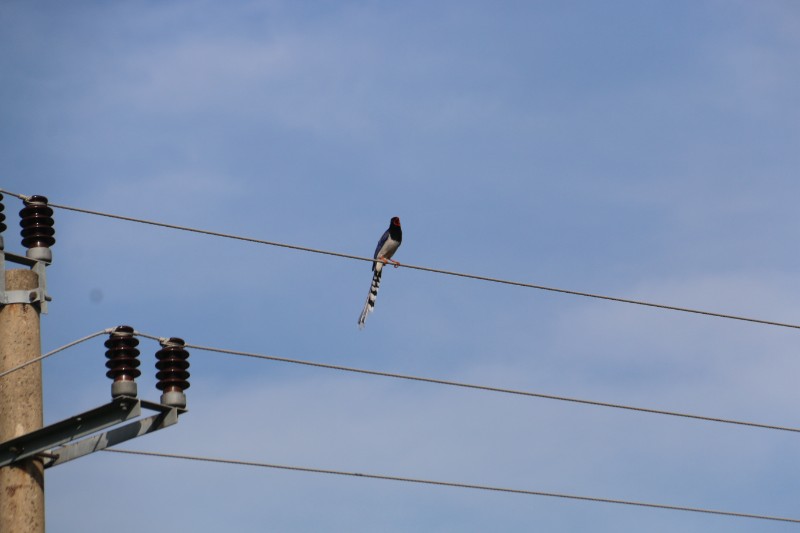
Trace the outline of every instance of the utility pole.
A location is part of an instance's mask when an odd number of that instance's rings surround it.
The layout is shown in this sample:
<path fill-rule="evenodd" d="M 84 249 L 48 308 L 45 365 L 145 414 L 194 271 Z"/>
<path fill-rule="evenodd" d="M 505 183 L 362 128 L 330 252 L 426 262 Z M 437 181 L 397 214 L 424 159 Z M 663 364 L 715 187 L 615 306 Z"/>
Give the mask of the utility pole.
<path fill-rule="evenodd" d="M 45 267 L 52 263 L 51 246 L 55 243 L 53 213 L 45 196 L 21 196 L 25 207 L 20 211 L 21 243 L 27 249 L 25 257 L 6 252 L 2 233 L 6 230 L 3 197 L 0 193 L 0 533 L 45 533 L 44 492 L 44 471 L 48 468 L 176 424 L 179 415 L 186 412 L 185 389 L 189 388 L 189 354 L 182 339 L 175 337 L 159 339 L 162 349 L 156 353 L 157 389 L 162 391 L 160 403 L 139 399 L 135 378 L 140 376 L 136 332 L 131 326 L 119 326 L 111 331 L 106 343 L 107 376 L 113 380 L 111 402 L 43 428 L 40 314 L 48 311 Z M 27 266 L 31 269 L 5 270 L 6 261 Z M 139 418 L 143 408 L 158 413 L 149 417 Z"/>
<path fill-rule="evenodd" d="M 43 462 L 40 457 L 32 457 L 0 469 L 0 533 L 44 533 L 44 473 Z M 41 428 L 43 423 L 42 380 L 41 363 L 36 362 L 0 379 L 0 443 Z M 14 303 L 0 306 L 0 373 L 40 356 L 41 352 L 39 307 L 31 303 Z M 5 271 L 5 286 L 7 291 L 33 291 L 39 287 L 39 275 L 32 270 L 15 269 Z"/>
<path fill-rule="evenodd" d="M 5 371 L 39 357 L 41 353 L 40 326 L 40 312 L 46 308 L 44 265 L 53 260 L 50 247 L 55 243 L 52 210 L 47 204 L 47 198 L 33 195 L 24 201 L 25 206 L 20 212 L 22 244 L 27 250 L 24 262 L 32 269 L 5 270 L 4 240 L 0 234 L 0 260 L 2 264 L 0 319 L 0 371 Z M 44 495 L 44 465 L 41 457 L 33 456 L 0 469 L 0 533 L 45 533 Z M 41 363 L 36 362 L 0 379 L 0 443 L 39 429 L 43 426 L 42 373 Z M 0 233 L 6 229 L 4 208 L 0 194 Z"/>

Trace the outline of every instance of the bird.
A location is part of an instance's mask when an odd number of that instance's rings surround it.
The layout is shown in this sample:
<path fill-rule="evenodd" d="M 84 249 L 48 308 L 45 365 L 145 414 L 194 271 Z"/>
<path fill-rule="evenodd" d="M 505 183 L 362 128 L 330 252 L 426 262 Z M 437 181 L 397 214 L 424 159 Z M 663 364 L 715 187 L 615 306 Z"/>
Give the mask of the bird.
<path fill-rule="evenodd" d="M 395 217 L 391 218 L 389 227 L 383 234 L 379 240 L 373 257 L 375 260 L 372 264 L 373 275 L 370 290 L 365 304 L 358 321 L 359 329 L 363 329 L 368 314 L 373 311 L 379 288 L 383 266 L 388 263 L 392 263 L 397 268 L 400 263 L 392 259 L 393 256 L 399 247 L 402 241 L 402 231 L 399 217 Z"/>

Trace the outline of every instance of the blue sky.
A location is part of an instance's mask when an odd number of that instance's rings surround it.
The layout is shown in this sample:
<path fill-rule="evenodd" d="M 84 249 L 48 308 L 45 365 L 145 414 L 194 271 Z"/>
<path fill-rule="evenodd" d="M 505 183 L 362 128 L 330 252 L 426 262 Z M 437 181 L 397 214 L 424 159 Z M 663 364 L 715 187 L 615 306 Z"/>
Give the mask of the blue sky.
<path fill-rule="evenodd" d="M 393 215 L 402 219 L 405 239 L 396 257 L 401 262 L 800 324 L 796 290 L 800 148 L 800 6 L 791 1 L 447 2 L 6 2 L 0 4 L 0 187 L 68 205 L 367 256 Z M 45 351 L 104 328 L 126 323 L 147 334 L 184 337 L 189 343 L 657 408 L 798 427 L 796 376 L 800 370 L 794 330 L 682 314 L 399 269 L 386 271 L 376 308 L 362 332 L 355 325 L 371 279 L 365 263 L 167 230 L 57 210 L 54 261 L 47 274 L 53 301 L 42 326 Z M 188 413 L 177 426 L 128 444 L 132 448 L 796 517 L 798 464 L 796 435 L 358 376 L 194 351 Z M 777 531 L 786 525 L 654 510 L 100 453 L 47 471 L 47 519 L 50 532 L 164 529 L 309 532 L 314 531 Z M 51 422 L 108 401 L 102 338 L 49 359 L 44 365 L 46 419 Z M 141 397 L 155 399 L 152 341 L 142 341 Z M 7 197 L 7 249 L 19 252 L 14 218 L 19 202 Z"/>

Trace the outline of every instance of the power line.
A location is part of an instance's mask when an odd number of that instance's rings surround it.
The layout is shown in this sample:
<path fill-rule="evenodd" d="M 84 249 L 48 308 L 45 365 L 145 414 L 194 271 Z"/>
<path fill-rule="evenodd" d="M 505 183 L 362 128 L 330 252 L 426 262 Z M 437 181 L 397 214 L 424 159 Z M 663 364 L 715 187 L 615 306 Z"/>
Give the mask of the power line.
<path fill-rule="evenodd" d="M 104 329 L 55 349 L 40 356 L 29 360 L 21 364 L 0 373 L 0 379 L 29 365 L 43 360 L 62 351 L 89 340 L 100 335 L 110 333 L 114 329 Z"/>
<path fill-rule="evenodd" d="M 535 496 L 541 496 L 565 499 L 632 506 L 665 510 L 699 513 L 722 516 L 794 523 L 800 524 L 800 519 L 718 510 L 616 499 L 520 489 L 465 483 L 441 481 L 386 475 L 340 471 L 327 469 L 284 465 L 258 462 L 153 452 L 118 449 L 106 449 L 102 451 L 124 454 L 224 464 L 265 468 L 311 473 L 324 474 L 390 481 L 468 489 Z"/>
<path fill-rule="evenodd" d="M 356 477 L 480 490 L 507 493 L 553 497 L 557 498 L 618 504 L 668 510 L 701 513 L 741 518 L 800 523 L 799 519 L 659 504 L 604 498 L 461 483 L 429 480 L 384 475 L 347 472 L 324 469 L 183 455 L 127 450 L 107 449 L 103 451 L 137 455 L 220 463 Z M 187 348 L 233 355 L 237 355 L 266 360 L 393 378 L 425 382 L 458 387 L 572 402 L 577 403 L 695 419 L 794 432 L 800 432 L 800 429 L 731 420 L 594 401 L 571 398 L 538 393 L 463 383 L 438 379 L 384 372 L 251 353 L 196 345 L 186 343 Z M 26 366 L 41 360 L 98 336 L 112 332 L 114 328 L 106 328 L 69 343 L 16 367 L 0 373 L 1 378 Z M 135 335 L 159 341 L 165 339 L 137 331 Z"/>
<path fill-rule="evenodd" d="M 427 377 L 381 371 L 275 356 L 199 345 L 188 343 L 184 347 L 192 349 L 257 359 L 340 371 L 359 374 L 427 383 L 490 392 L 559 401 L 652 414 L 764 429 L 800 433 L 800 428 L 768 424 L 650 408 L 557 395 L 440 379 Z M 100 335 L 111 333 L 115 328 L 106 328 L 65 345 L 15 367 L 0 373 L 0 378 Z M 167 339 L 137 331 L 135 335 L 160 342 Z"/>
<path fill-rule="evenodd" d="M 514 286 L 603 300 L 707 316 L 787 328 L 800 329 L 800 325 L 796 324 L 723 313 L 657 303 L 653 302 L 598 294 L 516 281 L 409 264 L 401 264 L 400 267 L 434 273 Z M 225 233 L 131 217 L 53 203 L 48 203 L 52 207 L 82 213 L 195 233 L 296 250 L 368 262 L 373 262 L 375 258 L 337 252 Z M 27 196 L 0 189 L 0 192 L 25 200 Z"/>
<path fill-rule="evenodd" d="M 204 346 L 188 343 L 184 347 L 198 350 L 278 362 L 294 364 L 360 374 L 413 381 L 499 393 L 553 400 L 653 414 L 750 427 L 800 433 L 800 428 L 774 425 L 671 411 L 641 407 L 541 393 L 489 386 L 411 375 L 372 370 L 325 363 L 303 360 Z M 164 338 L 154 336 L 137 331 L 135 335 L 160 341 Z"/>
<path fill-rule="evenodd" d="M 412 381 L 505 394 L 568 402 L 572 403 L 625 410 L 711 422 L 796 433 L 800 433 L 800 428 L 716 417 L 607 402 L 543 393 L 461 382 L 427 377 L 373 370 L 276 356 L 199 345 L 188 343 L 184 347 L 192 349 L 257 359 L 367 375 Z M 29 361 L 0 373 L 1 378 L 18 370 L 101 335 L 113 332 L 115 328 L 106 328 L 69 343 Z M 167 337 L 160 337 L 135 330 L 135 335 L 160 342 L 167 340 Z"/>

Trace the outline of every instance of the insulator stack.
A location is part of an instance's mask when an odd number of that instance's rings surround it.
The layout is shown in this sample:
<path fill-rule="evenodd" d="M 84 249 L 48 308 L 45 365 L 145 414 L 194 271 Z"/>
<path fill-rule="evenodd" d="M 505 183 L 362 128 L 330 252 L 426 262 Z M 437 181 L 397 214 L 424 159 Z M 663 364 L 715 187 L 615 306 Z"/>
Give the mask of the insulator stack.
<path fill-rule="evenodd" d="M 49 262 L 53 261 L 50 247 L 55 243 L 54 230 L 53 210 L 47 205 L 48 199 L 43 196 L 32 196 L 24 201 L 25 206 L 20 212 L 20 221 L 22 241 L 22 245 L 27 248 L 26 256 L 32 259 Z"/>
<path fill-rule="evenodd" d="M 4 242 L 2 234 L 7 228 L 5 221 L 6 217 L 4 213 L 3 195 L 0 192 L 0 251 L 4 250 Z"/>
<path fill-rule="evenodd" d="M 106 363 L 107 371 L 106 376 L 114 380 L 112 384 L 112 397 L 125 396 L 137 397 L 137 386 L 134 379 L 140 376 L 141 372 L 138 368 L 140 364 L 138 357 L 140 353 L 136 347 L 140 342 L 134 335 L 134 329 L 129 326 L 118 326 L 110 335 L 109 339 L 104 343 L 107 350 L 104 355 L 109 359 Z"/>
<path fill-rule="evenodd" d="M 188 381 L 190 374 L 187 370 L 189 366 L 188 358 L 190 354 L 185 349 L 185 343 L 183 339 L 174 337 L 161 341 L 162 349 L 156 353 L 156 367 L 158 371 L 156 375 L 157 383 L 156 387 L 162 391 L 161 403 L 173 407 L 186 408 L 186 398 L 184 392 L 190 385 Z"/>

